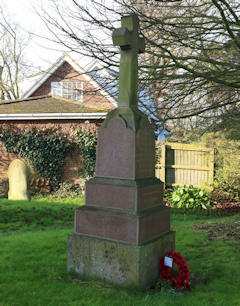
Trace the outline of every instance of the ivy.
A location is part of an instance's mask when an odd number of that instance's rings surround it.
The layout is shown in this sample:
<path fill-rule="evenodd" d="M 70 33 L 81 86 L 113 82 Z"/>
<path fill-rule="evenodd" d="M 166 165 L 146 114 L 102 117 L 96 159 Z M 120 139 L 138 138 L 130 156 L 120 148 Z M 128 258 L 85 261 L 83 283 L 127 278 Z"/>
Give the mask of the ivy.
<path fill-rule="evenodd" d="M 78 174 L 79 172 L 79 175 L 85 178 L 93 177 L 95 170 L 96 156 L 97 138 L 95 134 L 89 131 L 88 131 L 81 129 L 82 130 L 78 130 L 72 131 L 71 135 L 74 139 L 78 145 L 78 150 L 83 159 L 83 167 L 79 169 Z"/>
<path fill-rule="evenodd" d="M 4 145 L 6 152 L 12 152 L 16 153 L 21 157 L 26 158 L 34 168 L 44 179 L 49 180 L 51 186 L 53 187 L 57 185 L 60 181 L 64 170 L 63 167 L 64 161 L 69 145 L 61 136 L 51 135 L 44 135 L 39 132 L 35 130 L 30 131 L 23 134 L 19 134 L 9 130 L 3 130 L 0 135 L 0 140 Z"/>

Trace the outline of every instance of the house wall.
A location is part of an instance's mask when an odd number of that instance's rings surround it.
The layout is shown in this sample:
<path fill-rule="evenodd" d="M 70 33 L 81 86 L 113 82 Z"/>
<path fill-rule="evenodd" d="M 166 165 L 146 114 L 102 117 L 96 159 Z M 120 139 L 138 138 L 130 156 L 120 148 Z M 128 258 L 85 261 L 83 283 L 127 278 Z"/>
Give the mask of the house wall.
<path fill-rule="evenodd" d="M 33 121 L 16 121 L 0 122 L 1 129 L 5 130 L 9 130 L 9 129 L 18 133 L 22 133 L 25 131 L 29 131 L 35 128 L 38 130 L 48 130 L 52 133 L 58 132 L 60 135 L 68 137 L 71 131 L 82 128 L 91 132 L 96 133 L 101 124 L 103 120 L 87 120 L 90 122 L 88 123 L 84 120 L 35 120 Z M 63 181 L 70 182 L 77 184 L 81 184 L 81 179 L 78 175 L 78 170 L 82 165 L 82 161 L 81 156 L 75 152 L 69 152 L 65 159 L 64 164 L 64 168 Z M 0 143 L 0 194 L 1 192 L 1 187 L 4 188 L 5 182 L 3 182 L 7 180 L 7 173 L 9 165 L 14 159 L 18 158 L 18 154 L 6 152 L 4 148 L 2 143 Z M 48 184 L 38 176 L 31 174 L 31 183 L 33 186 L 37 185 L 43 189 L 43 190 L 47 189 Z"/>
<path fill-rule="evenodd" d="M 114 108 L 113 104 L 105 97 L 94 87 L 85 79 L 83 75 L 79 75 L 79 74 L 68 62 L 64 62 L 45 82 L 28 97 L 42 96 L 51 94 L 51 82 L 60 82 L 79 81 L 83 81 L 83 103 L 86 103 L 91 106 L 102 108 L 102 107 L 112 109 Z"/>

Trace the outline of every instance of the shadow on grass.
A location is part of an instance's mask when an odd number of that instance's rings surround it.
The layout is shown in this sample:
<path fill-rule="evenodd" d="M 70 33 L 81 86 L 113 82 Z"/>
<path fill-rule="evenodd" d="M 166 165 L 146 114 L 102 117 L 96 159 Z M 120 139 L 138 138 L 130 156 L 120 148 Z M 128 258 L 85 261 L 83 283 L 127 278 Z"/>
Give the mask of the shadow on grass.
<path fill-rule="evenodd" d="M 34 230 L 39 229 L 43 230 L 47 227 L 58 228 L 73 226 L 74 218 L 74 213 L 77 208 L 83 204 L 83 198 L 76 199 L 77 203 L 72 203 L 72 199 L 66 200 L 68 199 L 64 199 L 64 202 L 60 202 L 61 199 L 57 199 L 56 201 L 44 201 L 43 199 L 39 200 L 25 201 L 11 201 L 1 197 L 0 202 L 0 232 L 5 233 L 10 231 L 29 230 Z"/>

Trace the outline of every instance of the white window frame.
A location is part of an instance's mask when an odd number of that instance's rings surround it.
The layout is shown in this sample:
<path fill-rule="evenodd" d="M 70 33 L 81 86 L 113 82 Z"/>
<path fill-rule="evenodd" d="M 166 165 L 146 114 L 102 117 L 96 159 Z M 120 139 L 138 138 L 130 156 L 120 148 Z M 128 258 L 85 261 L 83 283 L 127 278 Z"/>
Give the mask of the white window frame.
<path fill-rule="evenodd" d="M 54 95 L 60 96 L 64 98 L 69 99 L 75 100 L 81 102 L 83 101 L 83 82 L 81 81 L 73 81 L 69 82 L 51 82 L 51 93 Z M 77 91 L 78 89 L 78 93 Z"/>

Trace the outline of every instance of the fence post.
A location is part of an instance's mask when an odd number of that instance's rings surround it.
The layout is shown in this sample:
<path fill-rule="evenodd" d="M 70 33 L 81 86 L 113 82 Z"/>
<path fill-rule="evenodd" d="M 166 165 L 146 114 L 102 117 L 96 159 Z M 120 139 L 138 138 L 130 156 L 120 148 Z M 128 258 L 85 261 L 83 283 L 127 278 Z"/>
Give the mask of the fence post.
<path fill-rule="evenodd" d="M 213 183 L 214 179 L 214 159 L 215 149 L 211 149 L 209 159 L 209 183 Z"/>
<path fill-rule="evenodd" d="M 161 148 L 161 153 L 160 166 L 161 164 L 160 173 L 160 179 L 165 185 L 165 164 L 166 152 L 166 148 L 165 143 L 162 143 Z"/>

